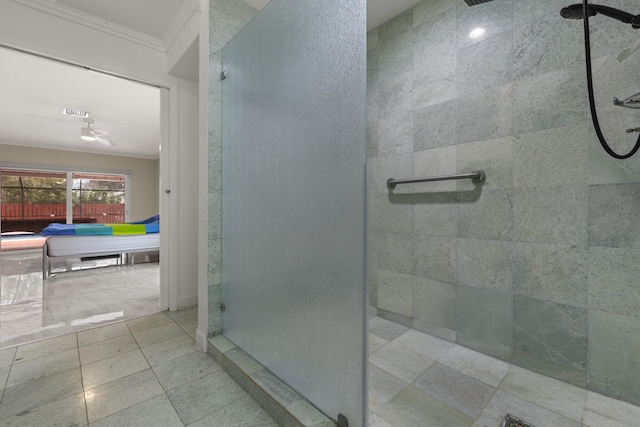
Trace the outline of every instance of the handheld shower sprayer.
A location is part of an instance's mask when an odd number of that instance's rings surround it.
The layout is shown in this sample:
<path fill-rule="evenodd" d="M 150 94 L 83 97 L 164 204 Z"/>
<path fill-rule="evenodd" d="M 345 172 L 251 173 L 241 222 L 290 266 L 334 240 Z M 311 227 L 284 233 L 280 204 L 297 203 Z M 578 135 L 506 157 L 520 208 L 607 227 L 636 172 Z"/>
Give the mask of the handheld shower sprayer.
<path fill-rule="evenodd" d="M 593 4 L 587 6 L 587 13 L 589 17 L 599 14 L 613 18 L 627 24 L 631 24 L 633 28 L 638 29 L 640 28 L 640 15 L 634 15 L 614 8 Z M 564 8 L 560 12 L 561 16 L 567 19 L 584 19 L 584 4 L 575 4 Z"/>
<path fill-rule="evenodd" d="M 591 4 L 587 0 L 583 0 L 582 4 L 573 5 L 563 8 L 560 12 L 561 16 L 568 19 L 583 19 L 586 65 L 587 83 L 589 103 L 592 120 L 596 134 L 601 145 L 608 155 L 617 159 L 626 159 L 632 157 L 640 148 L 640 135 L 631 150 L 624 154 L 616 153 L 609 145 L 605 139 L 600 126 L 595 105 L 591 59 L 589 20 L 590 17 L 600 14 L 614 18 L 624 23 L 631 24 L 633 28 L 640 29 L 640 15 L 633 15 L 610 7 Z"/>

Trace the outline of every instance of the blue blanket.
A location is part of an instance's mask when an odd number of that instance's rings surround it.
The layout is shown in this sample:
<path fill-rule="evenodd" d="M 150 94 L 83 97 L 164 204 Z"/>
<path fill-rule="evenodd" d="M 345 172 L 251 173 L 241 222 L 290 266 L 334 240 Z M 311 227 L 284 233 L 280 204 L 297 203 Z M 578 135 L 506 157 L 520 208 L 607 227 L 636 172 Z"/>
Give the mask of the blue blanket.
<path fill-rule="evenodd" d="M 86 236 L 107 235 L 135 235 L 155 233 L 159 233 L 160 221 L 157 215 L 142 221 L 122 224 L 64 224 L 52 223 L 42 230 L 42 236 L 65 235 L 82 235 Z"/>

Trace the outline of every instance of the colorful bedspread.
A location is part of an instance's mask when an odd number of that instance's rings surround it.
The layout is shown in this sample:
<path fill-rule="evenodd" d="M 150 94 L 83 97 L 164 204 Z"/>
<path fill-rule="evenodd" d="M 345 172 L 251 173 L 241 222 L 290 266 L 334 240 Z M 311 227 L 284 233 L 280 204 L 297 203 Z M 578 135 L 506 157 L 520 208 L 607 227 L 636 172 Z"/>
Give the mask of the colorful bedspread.
<path fill-rule="evenodd" d="M 145 220 L 132 223 L 108 224 L 62 224 L 52 223 L 42 230 L 42 236 L 65 235 L 90 236 L 105 235 L 138 235 L 143 234 L 158 233 L 160 225 L 158 215 Z"/>

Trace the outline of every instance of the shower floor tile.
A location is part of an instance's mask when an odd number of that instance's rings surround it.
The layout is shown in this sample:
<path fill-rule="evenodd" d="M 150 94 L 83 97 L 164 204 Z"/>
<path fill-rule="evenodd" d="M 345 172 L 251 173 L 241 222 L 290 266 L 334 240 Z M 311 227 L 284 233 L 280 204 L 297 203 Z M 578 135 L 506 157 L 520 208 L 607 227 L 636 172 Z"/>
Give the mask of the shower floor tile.
<path fill-rule="evenodd" d="M 458 345 L 374 316 L 369 319 L 370 332 L 375 338 L 370 341 L 369 396 L 369 427 L 440 426 L 498 427 L 501 418 L 509 414 L 539 427 L 553 426 L 574 427 L 636 427 L 640 425 L 640 407 L 603 396 L 538 374 Z M 415 356 L 432 362 L 427 370 L 415 379 Z M 409 365 L 402 367 L 399 362 L 406 359 L 410 361 Z M 411 351 L 412 358 L 407 359 L 407 350 Z"/>

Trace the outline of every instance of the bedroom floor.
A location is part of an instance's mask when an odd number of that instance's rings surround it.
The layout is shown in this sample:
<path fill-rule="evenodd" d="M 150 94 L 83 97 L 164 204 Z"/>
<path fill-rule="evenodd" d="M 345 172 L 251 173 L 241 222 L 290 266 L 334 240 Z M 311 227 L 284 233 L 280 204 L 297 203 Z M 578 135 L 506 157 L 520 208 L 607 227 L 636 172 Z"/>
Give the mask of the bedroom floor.
<path fill-rule="evenodd" d="M 41 253 L 37 252 L 5 252 L 0 255 L 0 349 L 46 338 L 54 337 L 121 320 L 126 320 L 159 312 L 159 263 L 137 263 L 134 268 L 127 266 L 117 266 L 112 259 L 80 264 L 78 260 L 68 265 L 63 261 L 53 267 L 54 275 L 46 281 L 42 280 Z M 66 267 L 71 267 L 75 271 L 65 272 Z M 76 269 L 97 266 L 102 268 Z"/>

